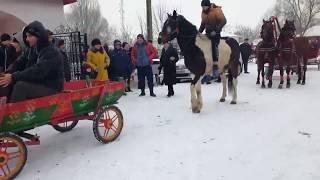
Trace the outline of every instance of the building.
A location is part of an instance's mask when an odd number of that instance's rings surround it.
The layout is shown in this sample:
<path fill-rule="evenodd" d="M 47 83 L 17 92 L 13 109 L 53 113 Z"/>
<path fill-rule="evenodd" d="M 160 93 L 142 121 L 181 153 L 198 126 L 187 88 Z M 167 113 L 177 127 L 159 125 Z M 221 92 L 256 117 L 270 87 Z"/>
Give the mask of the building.
<path fill-rule="evenodd" d="M 49 29 L 53 30 L 60 25 L 65 23 L 64 9 L 64 5 L 69 4 L 76 2 L 76 0 L 0 0 L 0 34 L 5 33 L 3 32 L 10 33 L 14 33 L 22 30 L 23 27 L 33 21 L 37 20 L 43 23 Z"/>

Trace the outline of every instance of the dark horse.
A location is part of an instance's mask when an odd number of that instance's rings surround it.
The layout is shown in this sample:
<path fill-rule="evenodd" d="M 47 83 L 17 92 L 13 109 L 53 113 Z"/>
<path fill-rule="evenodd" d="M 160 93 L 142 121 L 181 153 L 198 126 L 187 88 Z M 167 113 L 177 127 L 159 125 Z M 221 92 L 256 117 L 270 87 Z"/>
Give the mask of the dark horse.
<path fill-rule="evenodd" d="M 300 84 L 305 85 L 306 81 L 306 75 L 308 59 L 314 58 L 314 46 L 310 43 L 308 38 L 306 37 L 295 37 L 295 33 L 296 27 L 295 29 L 294 21 L 290 21 L 286 20 L 286 22 L 282 30 L 283 34 L 279 37 L 280 52 L 283 48 L 284 52 L 283 52 L 280 57 L 280 61 L 290 64 L 290 60 L 292 64 L 296 63 L 297 67 L 298 79 L 297 84 Z M 289 88 L 290 86 L 290 79 L 288 76 L 289 84 Z M 285 51 L 290 51 L 286 53 L 288 55 L 285 55 Z M 286 49 L 282 47 L 290 47 Z M 287 88 L 288 86 L 288 81 L 287 83 Z M 280 84 L 281 86 L 281 81 Z"/>
<path fill-rule="evenodd" d="M 299 67 L 300 62 L 296 55 L 296 51 L 295 44 L 293 39 L 295 35 L 295 31 L 296 29 L 294 25 L 294 21 L 290 21 L 286 20 L 286 21 L 283 28 L 281 29 L 279 38 L 278 39 L 277 44 L 277 48 L 279 52 L 278 61 L 277 61 L 279 66 L 280 74 L 280 83 L 278 87 L 279 89 L 283 89 L 284 77 L 283 79 L 284 73 L 284 68 L 286 69 L 287 79 L 287 81 L 286 88 L 290 88 L 290 73 L 293 68 Z"/>
<path fill-rule="evenodd" d="M 199 80 L 204 74 L 211 74 L 213 65 L 211 46 L 211 41 L 206 35 L 202 35 L 198 32 L 197 28 L 184 18 L 183 16 L 179 15 L 174 10 L 173 15 L 169 15 L 163 26 L 162 32 L 160 32 L 158 40 L 159 44 L 170 41 L 176 38 L 183 54 L 185 59 L 185 64 L 186 66 L 194 76 L 190 86 L 191 95 L 192 112 L 197 113 L 201 112 L 202 105 L 201 84 Z M 236 40 L 229 38 L 222 38 L 219 48 L 219 53 L 220 55 L 218 63 L 220 74 L 223 84 L 223 93 L 220 102 L 224 102 L 226 97 L 227 81 L 226 73 L 228 73 L 229 86 L 229 90 L 233 92 L 233 98 L 231 104 L 236 104 L 237 98 L 237 78 L 241 72 L 241 68 L 239 60 L 240 54 L 239 45 Z"/>
<path fill-rule="evenodd" d="M 265 75 L 264 66 L 267 62 L 269 64 L 268 69 L 267 79 L 269 80 L 268 85 L 269 88 L 273 87 L 272 86 L 272 80 L 273 70 L 275 62 L 275 60 L 277 56 L 276 46 L 275 23 L 273 19 L 271 19 L 267 21 L 263 20 L 263 26 L 262 24 L 260 35 L 262 39 L 262 41 L 258 43 L 256 50 L 257 56 L 258 75 L 256 84 L 260 84 L 260 72 L 262 76 L 262 82 L 261 87 L 263 88 L 267 87 L 265 85 Z"/>

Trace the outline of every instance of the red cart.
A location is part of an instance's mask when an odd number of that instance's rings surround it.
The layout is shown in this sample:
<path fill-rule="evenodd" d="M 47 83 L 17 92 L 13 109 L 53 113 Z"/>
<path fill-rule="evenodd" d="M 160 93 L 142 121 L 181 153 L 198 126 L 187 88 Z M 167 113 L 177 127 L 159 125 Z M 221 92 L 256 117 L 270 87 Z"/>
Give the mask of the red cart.
<path fill-rule="evenodd" d="M 107 143 L 115 140 L 120 135 L 123 125 L 123 117 L 121 111 L 114 105 L 124 93 L 124 83 L 117 82 L 91 81 L 89 88 L 86 81 L 77 81 L 66 83 L 64 92 L 59 94 L 54 95 L 12 104 L 7 104 L 4 97 L 0 98 L 0 179 L 12 179 L 17 176 L 24 166 L 27 159 L 27 150 L 26 145 L 39 145 L 40 141 L 38 136 L 27 133 L 28 130 L 44 125 L 50 125 L 59 132 L 66 132 L 72 130 L 77 124 L 79 120 L 89 120 L 93 121 L 93 132 L 96 139 L 102 143 Z"/>

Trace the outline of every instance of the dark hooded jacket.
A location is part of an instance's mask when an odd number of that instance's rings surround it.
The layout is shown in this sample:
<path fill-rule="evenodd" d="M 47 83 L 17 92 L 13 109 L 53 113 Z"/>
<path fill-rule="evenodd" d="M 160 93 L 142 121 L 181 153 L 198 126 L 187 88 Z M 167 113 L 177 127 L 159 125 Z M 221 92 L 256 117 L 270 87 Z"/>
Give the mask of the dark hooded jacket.
<path fill-rule="evenodd" d="M 12 77 L 14 82 L 19 81 L 23 81 L 42 84 L 48 87 L 57 91 L 63 90 L 64 81 L 63 66 L 63 62 L 62 57 L 58 49 L 53 46 L 48 40 L 48 35 L 46 30 L 40 22 L 36 21 L 28 25 L 23 31 L 23 39 L 28 47 L 22 55 L 18 59 L 8 71 L 10 73 L 12 73 Z M 38 38 L 38 42 L 36 48 L 29 47 L 29 45 L 26 41 L 26 33 L 31 29 L 34 31 Z"/>

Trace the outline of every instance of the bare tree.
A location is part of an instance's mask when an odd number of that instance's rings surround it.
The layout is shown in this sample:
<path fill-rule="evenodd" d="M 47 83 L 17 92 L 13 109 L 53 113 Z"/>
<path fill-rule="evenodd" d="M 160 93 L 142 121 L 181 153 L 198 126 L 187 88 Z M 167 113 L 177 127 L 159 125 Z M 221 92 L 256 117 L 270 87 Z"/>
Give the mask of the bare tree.
<path fill-rule="evenodd" d="M 235 34 L 244 38 L 254 39 L 257 38 L 257 34 L 255 30 L 255 29 L 252 28 L 248 26 L 242 25 L 237 25 L 235 29 L 235 33 L 234 31 Z"/>
<path fill-rule="evenodd" d="M 87 35 L 89 42 L 93 39 L 95 38 L 99 38 L 103 41 L 106 41 L 107 39 L 110 35 L 111 34 L 109 24 L 107 20 L 103 17 L 102 16 L 100 9 L 99 4 L 97 0 L 78 0 L 75 4 L 71 5 L 71 13 L 66 16 L 67 21 L 69 26 L 73 29 L 79 31 L 83 33 L 87 33 Z"/>
<path fill-rule="evenodd" d="M 144 35 L 145 35 L 146 31 L 147 33 L 147 28 L 146 19 L 142 17 L 145 17 L 140 15 L 142 14 L 137 13 L 138 21 L 139 21 L 140 33 Z"/>
<path fill-rule="evenodd" d="M 130 42 L 132 41 L 132 33 L 128 30 L 130 29 L 126 23 L 125 22 L 125 16 L 124 5 L 124 1 L 122 0 L 120 0 L 119 5 L 119 9 L 121 24 L 121 38 L 123 41 Z"/>
<path fill-rule="evenodd" d="M 299 34 L 303 36 L 306 32 L 306 31 L 312 27 L 320 24 L 320 17 L 316 17 L 320 15 L 320 1 L 318 0 L 277 0 L 273 13 L 279 18 L 281 24 L 283 24 L 286 19 L 293 20 L 295 21 L 296 28 L 297 30 L 297 34 Z"/>

